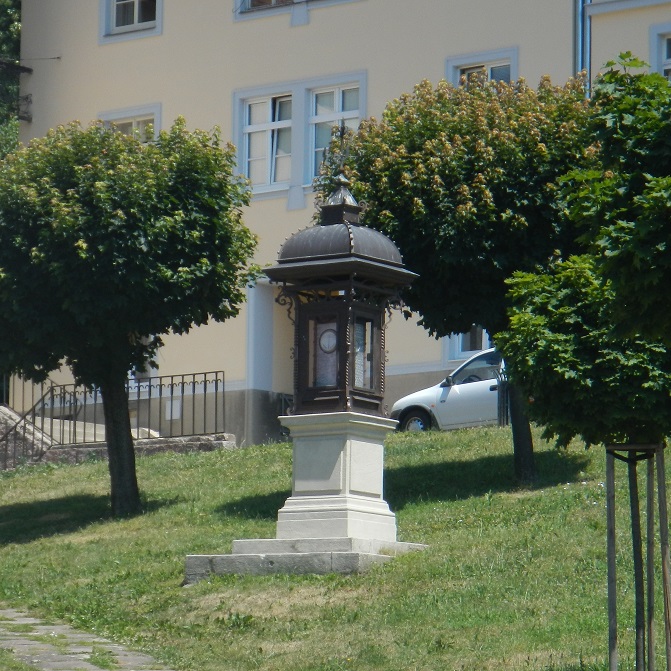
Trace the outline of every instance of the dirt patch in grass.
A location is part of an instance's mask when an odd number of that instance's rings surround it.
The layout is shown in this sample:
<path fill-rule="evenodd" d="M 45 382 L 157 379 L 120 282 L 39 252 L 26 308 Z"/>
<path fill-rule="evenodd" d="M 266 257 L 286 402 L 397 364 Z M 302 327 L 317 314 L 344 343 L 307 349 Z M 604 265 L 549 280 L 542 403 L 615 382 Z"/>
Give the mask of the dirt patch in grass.
<path fill-rule="evenodd" d="M 194 603 L 195 611 L 201 614 L 225 611 L 244 613 L 257 618 L 283 618 L 290 615 L 297 615 L 303 611 L 309 616 L 313 611 L 329 606 L 335 606 L 354 601 L 359 597 L 365 596 L 365 590 L 333 590 L 325 586 L 299 585 L 290 588 L 254 591 L 235 589 L 227 589 L 203 596 Z"/>

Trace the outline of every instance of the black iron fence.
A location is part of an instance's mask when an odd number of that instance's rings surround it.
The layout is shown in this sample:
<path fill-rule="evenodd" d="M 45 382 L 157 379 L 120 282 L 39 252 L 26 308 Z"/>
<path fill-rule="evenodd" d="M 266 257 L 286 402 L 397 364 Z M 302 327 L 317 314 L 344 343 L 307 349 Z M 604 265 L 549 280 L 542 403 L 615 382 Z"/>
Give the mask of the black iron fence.
<path fill-rule="evenodd" d="M 11 384 L 6 380 L 0 382 L 5 399 L 0 407 L 0 468 L 10 468 L 21 462 L 39 459 L 52 445 L 99 443 L 105 441 L 105 424 L 101 393 L 97 390 L 73 384 L 56 385 L 51 382 L 40 384 L 23 383 Z M 135 439 L 185 436 L 224 433 L 226 420 L 224 399 L 225 379 L 223 370 L 185 375 L 148 377 L 128 380 L 127 391 L 132 434 Z"/>

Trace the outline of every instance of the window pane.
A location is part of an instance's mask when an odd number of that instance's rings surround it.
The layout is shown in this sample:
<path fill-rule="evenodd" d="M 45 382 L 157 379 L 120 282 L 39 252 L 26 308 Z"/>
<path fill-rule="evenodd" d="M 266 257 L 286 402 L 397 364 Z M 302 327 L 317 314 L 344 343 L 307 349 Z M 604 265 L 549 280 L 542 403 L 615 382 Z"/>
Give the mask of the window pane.
<path fill-rule="evenodd" d="M 337 324 L 335 316 L 331 315 L 309 319 L 309 385 L 313 387 L 331 387 L 337 385 L 338 362 L 337 345 Z"/>
<path fill-rule="evenodd" d="M 138 133 L 139 137 L 143 142 L 147 142 L 153 139 L 153 128 L 154 122 L 153 118 L 147 118 L 143 119 L 139 119 L 136 123 L 136 129 Z"/>
<path fill-rule="evenodd" d="M 267 121 L 267 102 L 263 101 L 264 102 L 251 103 L 248 105 L 247 116 L 247 125 L 255 125 L 263 123 Z"/>
<path fill-rule="evenodd" d="M 138 22 L 142 23 L 145 22 L 152 22 L 156 20 L 156 0 L 140 0 Z"/>
<path fill-rule="evenodd" d="M 126 135 L 132 135 L 133 131 L 133 126 L 132 121 L 118 121 L 113 123 L 114 128 L 119 132 Z"/>
<path fill-rule="evenodd" d="M 485 70 L 484 66 L 480 65 L 478 66 L 465 67 L 460 69 L 460 77 L 466 77 L 467 81 L 469 77 L 478 73 L 483 73 Z"/>
<path fill-rule="evenodd" d="M 461 335 L 461 351 L 471 351 L 483 349 L 483 328 L 478 326 L 473 325 L 469 331 Z"/>
<path fill-rule="evenodd" d="M 116 7 L 115 27 L 121 27 L 135 24 L 134 9 L 134 0 L 117 0 Z"/>
<path fill-rule="evenodd" d="M 275 172 L 273 182 L 286 182 L 290 181 L 291 173 L 291 155 L 284 155 L 276 157 L 275 166 Z"/>
<path fill-rule="evenodd" d="M 320 167 L 324 160 L 325 155 L 325 151 L 323 148 L 315 149 L 315 155 L 313 168 L 313 175 L 319 175 Z"/>
<path fill-rule="evenodd" d="M 357 111 L 359 107 L 359 88 L 353 88 L 351 89 L 347 89 L 342 92 L 342 111 Z"/>
<path fill-rule="evenodd" d="M 315 96 L 315 114 L 319 115 L 335 111 L 335 91 L 328 91 L 330 92 L 317 93 Z"/>
<path fill-rule="evenodd" d="M 283 128 L 274 132 L 274 152 L 275 160 L 273 182 L 278 182 L 289 181 L 291 174 L 291 128 Z"/>
<path fill-rule="evenodd" d="M 452 377 L 454 384 L 461 384 L 487 380 L 493 380 L 498 378 L 501 365 L 501 355 L 497 352 L 493 352 L 479 356 L 453 376 Z"/>
<path fill-rule="evenodd" d="M 250 0 L 249 8 L 265 7 L 272 6 L 273 2 L 273 0 Z"/>
<path fill-rule="evenodd" d="M 331 139 L 331 134 L 333 126 L 338 124 L 332 124 L 327 122 L 325 123 L 321 123 L 315 124 L 315 149 L 322 149 L 329 146 Z"/>
<path fill-rule="evenodd" d="M 506 64 L 504 65 L 491 66 L 490 74 L 491 80 L 495 81 L 499 81 L 510 82 L 511 78 L 510 65 Z"/>
<path fill-rule="evenodd" d="M 275 106 L 274 113 L 274 121 L 282 121 L 291 120 L 292 110 L 292 104 L 291 97 L 284 97 L 282 98 L 278 98 L 273 100 Z"/>
<path fill-rule="evenodd" d="M 256 132 L 248 134 L 248 156 L 250 159 L 265 158 L 266 152 L 266 132 Z"/>
<path fill-rule="evenodd" d="M 357 318 L 354 326 L 355 346 L 354 369 L 354 383 L 356 387 L 373 389 L 373 339 L 372 335 L 373 331 L 373 324 L 371 320 L 362 318 Z"/>
<path fill-rule="evenodd" d="M 266 184 L 268 179 L 266 172 L 266 162 L 265 158 L 254 160 L 248 160 L 248 176 L 253 185 L 257 185 Z"/>
<path fill-rule="evenodd" d="M 665 41 L 665 59 L 671 59 L 671 38 L 666 38 Z"/>
<path fill-rule="evenodd" d="M 277 142 L 277 154 L 291 154 L 291 128 L 283 128 L 277 130 L 276 134 Z"/>

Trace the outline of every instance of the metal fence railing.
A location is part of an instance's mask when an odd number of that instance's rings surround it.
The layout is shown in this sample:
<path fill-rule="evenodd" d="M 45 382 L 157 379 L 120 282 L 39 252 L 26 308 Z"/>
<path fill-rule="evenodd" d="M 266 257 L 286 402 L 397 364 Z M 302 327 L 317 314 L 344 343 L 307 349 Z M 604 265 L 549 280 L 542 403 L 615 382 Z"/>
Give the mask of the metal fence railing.
<path fill-rule="evenodd" d="M 73 384 L 56 385 L 49 381 L 41 384 L 22 383 L 19 379 L 18 385 L 0 381 L 0 391 L 4 391 L 0 414 L 0 468 L 10 468 L 18 463 L 38 459 L 53 445 L 99 443 L 105 441 L 105 421 L 100 391 Z M 183 375 L 149 377 L 129 380 L 127 386 L 128 404 L 133 438 L 172 437 L 222 433 L 225 429 L 225 379 L 223 370 Z"/>

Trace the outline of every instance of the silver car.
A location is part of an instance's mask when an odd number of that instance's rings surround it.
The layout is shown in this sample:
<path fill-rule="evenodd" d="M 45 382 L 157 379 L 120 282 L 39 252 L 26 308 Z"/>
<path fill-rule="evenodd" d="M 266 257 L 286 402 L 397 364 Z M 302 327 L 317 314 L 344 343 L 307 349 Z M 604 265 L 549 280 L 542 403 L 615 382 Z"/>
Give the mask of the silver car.
<path fill-rule="evenodd" d="M 419 431 L 435 428 L 443 430 L 494 424 L 498 423 L 498 391 L 504 365 L 500 354 L 492 348 L 472 356 L 439 384 L 413 393 L 400 399 L 393 405 L 390 416 L 399 422 L 398 429 L 406 431 Z"/>

